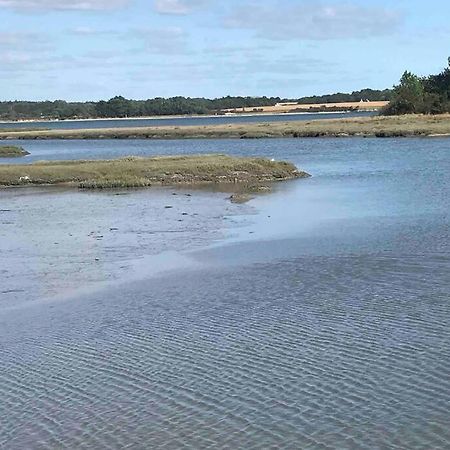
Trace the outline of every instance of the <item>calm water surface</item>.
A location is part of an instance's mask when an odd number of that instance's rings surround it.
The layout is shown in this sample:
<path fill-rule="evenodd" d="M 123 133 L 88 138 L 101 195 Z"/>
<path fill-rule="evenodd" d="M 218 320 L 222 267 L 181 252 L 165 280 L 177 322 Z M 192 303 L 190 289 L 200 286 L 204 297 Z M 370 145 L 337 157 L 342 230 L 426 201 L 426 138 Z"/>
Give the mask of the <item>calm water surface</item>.
<path fill-rule="evenodd" d="M 449 200 L 450 140 L 444 139 L 288 139 L 284 140 L 234 141 L 29 142 L 29 150 L 40 159 L 87 156 L 104 157 L 132 154 L 205 153 L 217 151 L 240 155 L 260 155 L 291 160 L 314 176 L 310 179 L 279 184 L 274 193 L 257 197 L 247 205 L 230 205 L 223 193 L 155 191 L 128 191 L 127 195 L 29 190 L 0 192 L 0 273 L 9 285 L 0 296 L 0 411 L 0 448 L 192 448 L 443 449 L 450 448 L 450 290 Z M 71 286 L 71 296 L 58 291 L 58 286 Z"/>
<path fill-rule="evenodd" d="M 239 123 L 290 121 L 329 119 L 336 118 L 373 116 L 377 112 L 350 112 L 348 113 L 309 113 L 287 114 L 260 115 L 212 116 L 200 117 L 159 118 L 139 119 L 90 120 L 76 121 L 71 120 L 61 121 L 19 122 L 0 122 L 0 128 L 13 129 L 29 128 L 58 129 L 86 129 L 109 128 L 165 126 L 206 125 L 213 125 Z"/>

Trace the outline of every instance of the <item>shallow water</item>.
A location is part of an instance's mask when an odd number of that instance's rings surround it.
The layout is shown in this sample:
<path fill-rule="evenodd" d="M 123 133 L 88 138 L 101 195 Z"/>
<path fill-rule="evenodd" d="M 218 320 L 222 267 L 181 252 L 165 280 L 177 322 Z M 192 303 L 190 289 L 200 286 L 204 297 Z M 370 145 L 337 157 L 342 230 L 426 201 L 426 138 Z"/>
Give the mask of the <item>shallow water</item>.
<path fill-rule="evenodd" d="M 351 117 L 365 117 L 375 115 L 375 112 L 351 112 L 349 113 L 310 113 L 288 114 L 260 115 L 213 116 L 200 117 L 161 118 L 139 119 L 117 119 L 113 120 L 53 121 L 25 122 L 12 122 L 4 123 L 0 122 L 0 128 L 9 129 L 37 128 L 50 129 L 86 129 L 136 127 L 167 126 L 208 125 L 213 125 L 241 123 L 289 121 L 329 119 Z"/>
<path fill-rule="evenodd" d="M 16 308 L 40 299 L 71 296 L 81 290 L 85 293 L 126 280 L 137 280 L 151 276 L 163 269 L 186 266 L 185 260 L 176 252 L 203 247 L 224 236 L 225 231 L 250 207 L 239 207 L 226 200 L 229 194 L 213 194 L 202 191 L 188 191 L 176 189 L 123 190 L 103 193 L 93 191 L 79 192 L 68 189 L 24 188 L 0 191 L 0 272 L 2 279 L 0 290 L 0 308 L 12 307 Z"/>
<path fill-rule="evenodd" d="M 175 146 L 188 152 L 210 152 L 212 147 L 226 145 L 231 154 L 259 154 L 294 161 L 314 177 L 277 185 L 274 193 L 257 197 L 248 205 L 230 205 L 223 194 L 187 192 L 155 191 L 129 192 L 127 196 L 99 193 L 66 192 L 61 195 L 41 191 L 23 195 L 16 190 L 0 192 L 1 208 L 7 204 L 13 216 L 0 215 L 0 234 L 1 253 L 0 268 L 7 269 L 12 254 L 28 269 L 8 282 L 26 280 L 30 270 L 37 270 L 57 252 L 63 263 L 41 273 L 67 269 L 65 278 L 54 285 L 53 297 L 0 294 L 0 410 L 9 412 L 0 416 L 0 447 L 11 448 L 284 448 L 450 448 L 450 288 L 449 201 L 450 139 L 351 139 L 209 142 L 199 149 L 191 142 L 164 142 L 169 153 Z M 118 276 L 94 289 L 99 263 L 91 259 L 99 252 L 112 256 L 101 275 Z M 46 235 L 61 235 L 73 229 L 80 230 L 76 246 L 67 238 L 59 250 L 53 250 Z M 92 288 L 64 295 L 55 288 L 77 277 Z M 67 272 L 84 251 L 89 262 L 77 275 Z M 183 235 L 159 233 L 162 224 L 175 225 L 186 226 Z M 90 237 L 89 223 L 105 231 L 103 240 Z M 118 272 L 117 262 L 128 258 L 139 263 Z M 200 214 L 185 224 L 178 222 L 183 211 Z M 108 236 L 110 223 L 118 223 L 119 237 Z M 29 288 L 46 279 L 42 274 L 30 282 Z M 136 234 L 152 235 L 135 242 Z M 170 199 L 173 209 L 164 208 Z"/>

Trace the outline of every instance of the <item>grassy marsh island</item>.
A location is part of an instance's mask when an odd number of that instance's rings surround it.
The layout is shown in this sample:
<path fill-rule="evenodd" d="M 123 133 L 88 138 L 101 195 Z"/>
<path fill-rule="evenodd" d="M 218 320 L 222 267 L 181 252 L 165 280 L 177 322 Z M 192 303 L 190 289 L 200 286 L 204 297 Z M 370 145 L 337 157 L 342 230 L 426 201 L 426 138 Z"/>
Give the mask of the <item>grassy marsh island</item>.
<path fill-rule="evenodd" d="M 31 154 L 25 150 L 21 147 L 15 146 L 0 146 L 0 157 L 8 158 L 17 157 L 21 157 Z"/>
<path fill-rule="evenodd" d="M 379 116 L 375 117 L 356 117 L 340 119 L 326 119 L 310 121 L 277 122 L 259 123 L 243 123 L 199 126 L 168 126 L 121 128 L 84 129 L 70 129 L 0 132 L 0 139 L 147 139 L 187 139 L 216 138 L 270 138 L 293 137 L 348 137 L 353 136 L 376 137 L 397 137 L 420 136 L 450 135 L 450 114 L 434 115 Z"/>
<path fill-rule="evenodd" d="M 262 158 L 240 158 L 223 155 L 194 155 L 188 156 L 154 157 L 149 158 L 129 157 L 114 160 L 64 161 L 39 162 L 25 165 L 0 165 L 0 186 L 45 185 L 58 185 L 63 184 L 92 189 L 113 188 L 142 187 L 157 185 L 232 184 L 257 185 L 264 182 L 278 181 L 304 177 L 309 177 L 307 173 L 300 171 L 291 163 L 280 161 L 274 161 Z"/>

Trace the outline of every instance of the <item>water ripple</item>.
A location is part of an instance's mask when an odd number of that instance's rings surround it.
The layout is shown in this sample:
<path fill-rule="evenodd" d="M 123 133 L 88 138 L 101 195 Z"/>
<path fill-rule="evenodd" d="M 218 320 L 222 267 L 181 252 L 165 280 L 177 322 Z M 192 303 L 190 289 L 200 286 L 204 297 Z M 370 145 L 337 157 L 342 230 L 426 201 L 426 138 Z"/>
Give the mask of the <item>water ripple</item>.
<path fill-rule="evenodd" d="M 322 449 L 341 448 L 449 448 L 450 372 L 450 315 L 447 276 L 450 261 L 442 257 L 416 257 L 361 256 L 355 257 L 312 257 L 258 265 L 157 279 L 71 304 L 48 305 L 8 314 L 2 318 L 0 390 L 0 447 L 9 449 L 98 448 L 244 448 Z"/>

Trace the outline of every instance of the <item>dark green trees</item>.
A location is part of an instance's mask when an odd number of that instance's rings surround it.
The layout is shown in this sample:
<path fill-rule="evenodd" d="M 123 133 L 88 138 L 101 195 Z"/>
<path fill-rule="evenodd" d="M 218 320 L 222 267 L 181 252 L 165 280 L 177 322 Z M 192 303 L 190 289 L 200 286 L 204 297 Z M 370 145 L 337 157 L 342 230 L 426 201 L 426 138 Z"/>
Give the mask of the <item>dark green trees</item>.
<path fill-rule="evenodd" d="M 131 101 L 126 99 L 121 96 L 117 96 L 107 101 L 101 101 L 96 104 L 96 115 L 99 117 L 105 117 L 124 118 L 133 116 L 134 109 Z"/>
<path fill-rule="evenodd" d="M 431 75 L 427 77 L 421 78 L 407 71 L 403 75 L 398 85 L 394 87 L 393 97 L 389 105 L 383 110 L 383 114 L 388 115 L 394 115 L 420 113 L 427 114 L 437 114 L 450 112 L 450 57 L 449 59 L 449 65 L 444 71 L 437 75 Z"/>
<path fill-rule="evenodd" d="M 145 100 L 137 100 L 127 99 L 122 96 L 117 96 L 105 101 L 80 103 L 75 101 L 71 103 L 59 100 L 52 102 L 48 101 L 42 102 L 0 102 L 0 119 L 14 120 L 21 119 L 58 119 L 81 118 L 117 118 L 172 115 L 213 114 L 225 109 L 251 108 L 256 107 L 274 105 L 282 100 L 277 97 L 233 97 L 229 96 L 217 99 L 189 98 L 179 96 L 170 98 L 156 98 Z"/>
<path fill-rule="evenodd" d="M 400 83 L 394 87 L 393 97 L 390 103 L 384 112 L 389 115 L 409 114 L 422 112 L 424 97 L 424 89 L 422 81 L 419 77 L 410 72 L 405 71 L 400 80 Z"/>
<path fill-rule="evenodd" d="M 388 89 L 384 90 L 365 89 L 358 91 L 354 91 L 351 93 L 338 93 L 320 96 L 313 96 L 300 98 L 298 101 L 299 104 L 320 104 L 329 103 L 352 102 L 358 102 L 362 100 L 377 101 L 390 101 L 392 94 L 392 90 Z"/>

